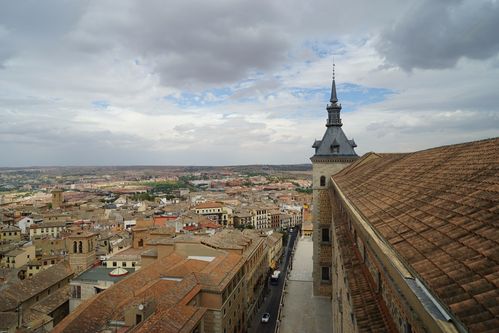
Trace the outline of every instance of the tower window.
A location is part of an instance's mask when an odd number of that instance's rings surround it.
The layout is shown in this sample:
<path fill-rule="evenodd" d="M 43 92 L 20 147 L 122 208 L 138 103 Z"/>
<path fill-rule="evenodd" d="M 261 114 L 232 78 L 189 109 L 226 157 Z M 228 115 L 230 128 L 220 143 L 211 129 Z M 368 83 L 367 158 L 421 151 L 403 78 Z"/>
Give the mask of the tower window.
<path fill-rule="evenodd" d="M 322 267 L 321 270 L 321 280 L 324 281 L 328 281 L 330 280 L 329 271 L 330 273 L 329 267 L 325 266 L 327 267 Z"/>
<path fill-rule="evenodd" d="M 322 187 L 326 185 L 326 178 L 325 176 L 321 176 L 320 179 L 320 186 Z"/>
<path fill-rule="evenodd" d="M 323 228 L 322 231 L 322 242 L 328 242 L 326 243 L 330 242 L 330 232 L 329 228 Z"/>

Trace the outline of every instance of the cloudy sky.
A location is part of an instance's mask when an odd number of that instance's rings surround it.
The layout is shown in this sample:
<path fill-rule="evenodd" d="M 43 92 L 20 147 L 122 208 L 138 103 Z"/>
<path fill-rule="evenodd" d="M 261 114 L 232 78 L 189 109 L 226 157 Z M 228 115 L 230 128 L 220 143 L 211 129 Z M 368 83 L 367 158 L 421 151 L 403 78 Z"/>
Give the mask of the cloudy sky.
<path fill-rule="evenodd" d="M 65 165 L 221 165 L 265 163 L 307 163 L 313 152 L 311 144 L 322 137 L 327 113 L 325 108 L 330 90 L 333 55 L 336 63 L 336 77 L 345 133 L 358 143 L 357 153 L 413 151 L 441 145 L 499 136 L 499 0 L 382 0 L 378 1 L 284 0 L 87 1 L 0 1 L 0 166 Z"/>

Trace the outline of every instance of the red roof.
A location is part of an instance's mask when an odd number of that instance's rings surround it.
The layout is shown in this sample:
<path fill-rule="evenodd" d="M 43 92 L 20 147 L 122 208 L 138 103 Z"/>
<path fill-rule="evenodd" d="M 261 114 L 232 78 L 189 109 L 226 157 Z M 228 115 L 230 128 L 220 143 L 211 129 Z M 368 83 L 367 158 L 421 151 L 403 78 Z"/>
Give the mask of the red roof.
<path fill-rule="evenodd" d="M 214 208 L 221 208 L 223 207 L 221 203 L 215 202 L 204 202 L 206 203 L 201 203 L 194 207 L 197 209 Z"/>

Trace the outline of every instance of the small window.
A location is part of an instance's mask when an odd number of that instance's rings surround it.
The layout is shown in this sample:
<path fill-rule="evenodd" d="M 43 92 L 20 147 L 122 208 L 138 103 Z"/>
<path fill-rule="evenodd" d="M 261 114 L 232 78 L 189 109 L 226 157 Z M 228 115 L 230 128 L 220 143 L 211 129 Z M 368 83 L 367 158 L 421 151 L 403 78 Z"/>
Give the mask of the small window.
<path fill-rule="evenodd" d="M 329 273 L 329 267 L 322 267 L 321 270 L 321 277 L 322 281 L 328 281 L 330 280 Z"/>
<path fill-rule="evenodd" d="M 326 178 L 325 176 L 321 176 L 320 179 L 320 186 L 322 187 L 326 185 Z"/>
<path fill-rule="evenodd" d="M 113 262 L 113 267 L 116 267 L 117 266 L 117 262 Z"/>
<path fill-rule="evenodd" d="M 323 228 L 322 231 L 322 242 L 330 242 L 330 229 L 328 228 Z"/>

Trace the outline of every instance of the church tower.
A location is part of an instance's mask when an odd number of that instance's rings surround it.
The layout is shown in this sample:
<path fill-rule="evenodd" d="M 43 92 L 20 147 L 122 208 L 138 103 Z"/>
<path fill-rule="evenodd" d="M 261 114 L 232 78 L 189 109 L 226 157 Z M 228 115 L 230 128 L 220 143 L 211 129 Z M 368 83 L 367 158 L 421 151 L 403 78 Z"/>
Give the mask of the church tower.
<path fill-rule="evenodd" d="M 52 190 L 51 195 L 52 193 L 52 207 L 53 209 L 60 208 L 63 204 L 64 199 L 63 196 L 63 190 L 61 189 L 55 188 L 57 189 Z"/>
<path fill-rule="evenodd" d="M 331 296 L 332 268 L 332 257 L 331 234 L 332 218 L 330 201 L 328 191 L 331 176 L 338 172 L 359 158 L 354 149 L 356 145 L 354 141 L 347 138 L 342 129 L 342 124 L 340 113 L 342 108 L 337 96 L 335 80 L 334 63 L 333 65 L 333 76 L 330 101 L 326 108 L 328 115 L 326 126 L 326 130 L 321 140 L 316 140 L 312 146 L 315 150 L 315 154 L 311 158 L 313 169 L 313 208 L 312 212 L 313 218 L 313 239 L 314 243 L 313 260 L 313 268 L 314 294 L 318 296 Z"/>
<path fill-rule="evenodd" d="M 66 240 L 66 247 L 68 251 L 69 257 L 69 263 L 74 273 L 78 274 L 85 270 L 94 264 L 96 260 L 96 251 L 95 247 L 96 243 L 96 236 L 94 233 L 84 230 L 78 230 L 69 235 Z"/>

